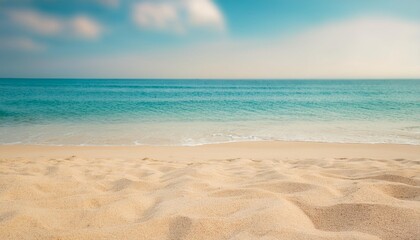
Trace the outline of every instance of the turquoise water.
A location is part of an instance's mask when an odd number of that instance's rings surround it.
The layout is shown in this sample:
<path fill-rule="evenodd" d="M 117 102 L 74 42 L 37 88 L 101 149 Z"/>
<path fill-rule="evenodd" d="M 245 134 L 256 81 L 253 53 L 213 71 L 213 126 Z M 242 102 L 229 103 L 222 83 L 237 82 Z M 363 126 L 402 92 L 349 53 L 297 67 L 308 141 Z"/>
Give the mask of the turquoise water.
<path fill-rule="evenodd" d="M 310 80 L 306 81 L 266 80 L 259 81 L 243 80 L 160 80 L 30 79 L 0 79 L 0 144 L 102 145 L 194 145 L 224 142 L 270 140 L 314 141 L 321 142 L 388 143 L 420 144 L 420 81 L 405 81 L 401 80 L 385 81 L 328 81 Z"/>

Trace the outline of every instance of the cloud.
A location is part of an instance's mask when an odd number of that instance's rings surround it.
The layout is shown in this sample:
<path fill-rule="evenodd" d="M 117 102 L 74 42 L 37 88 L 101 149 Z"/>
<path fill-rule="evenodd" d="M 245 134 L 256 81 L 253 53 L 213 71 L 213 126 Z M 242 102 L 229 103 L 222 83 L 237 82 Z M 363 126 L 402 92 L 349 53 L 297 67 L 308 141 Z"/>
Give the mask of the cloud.
<path fill-rule="evenodd" d="M 24 9 L 26 10 L 10 10 L 8 13 L 10 19 L 14 25 L 17 25 L 29 30 L 38 34 L 49 36 L 56 36 L 61 35 L 73 37 L 77 37 L 87 39 L 97 38 L 101 33 L 101 28 L 100 24 L 86 16 L 76 16 L 71 18 L 65 19 L 53 16 L 33 10 Z"/>
<path fill-rule="evenodd" d="M 146 2 L 142 3 L 138 3 L 134 8 L 133 18 L 136 24 L 143 28 L 160 29 L 166 29 L 170 30 L 171 29 L 176 31 L 180 31 L 180 20 L 178 15 L 178 11 L 175 5 L 168 3 L 157 3 Z"/>
<path fill-rule="evenodd" d="M 223 16 L 218 8 L 212 1 L 208 0 L 185 0 L 185 4 L 187 11 L 189 15 L 190 23 L 197 26 L 208 26 L 217 28 L 222 29 L 224 28 L 224 20 Z"/>
<path fill-rule="evenodd" d="M 30 10 L 13 10 L 9 12 L 10 19 L 17 24 L 35 32 L 42 34 L 50 35 L 59 33 L 62 29 L 62 24 L 61 20 L 51 16 L 44 15 L 40 13 Z"/>
<path fill-rule="evenodd" d="M 74 18 L 73 18 L 69 23 L 75 35 L 85 38 L 92 39 L 96 38 L 100 35 L 101 31 L 101 26 L 97 23 L 91 19 L 85 16 L 78 16 Z"/>
<path fill-rule="evenodd" d="M 23 51 L 28 52 L 26 51 L 32 52 L 41 51 L 45 49 L 45 46 L 32 40 L 33 39 L 17 37 L 19 38 L 13 38 L 7 37 L 9 38 L 0 38 L 0 49 L 3 50 L 12 50 Z"/>
<path fill-rule="evenodd" d="M 302 32 L 272 41 L 239 41 L 230 40 L 209 44 L 190 46 L 164 51 L 157 51 L 146 53 L 135 53 L 86 58 L 82 59 L 57 59 L 46 61 L 28 62 L 25 68 L 33 71 L 34 75 L 48 73 L 50 77 L 147 78 L 307 78 L 420 78 L 420 23 L 390 17 L 378 16 L 356 18 L 333 22 L 322 25 L 315 26 Z M 7 66 L 2 70 L 8 70 Z"/>
<path fill-rule="evenodd" d="M 175 32 L 186 32 L 188 29 L 202 27 L 211 28 L 219 30 L 223 30 L 225 28 L 224 17 L 217 5 L 211 0 L 171 0 L 153 1 L 149 0 L 134 4 L 132 16 L 135 23 L 142 28 L 147 29 L 165 30 Z"/>
<path fill-rule="evenodd" d="M 273 59 L 268 65 L 260 64 L 258 69 L 266 69 L 268 76 L 282 75 L 288 77 L 294 77 L 309 78 L 315 76 L 320 78 L 327 77 L 361 78 L 366 77 L 398 77 L 402 76 L 409 77 L 420 76 L 420 29 L 420 23 L 403 20 L 395 18 L 380 16 L 374 17 L 370 16 L 331 23 L 316 27 L 307 31 L 279 42 L 273 43 L 265 50 L 261 48 L 250 54 L 260 58 L 265 57 Z"/>
<path fill-rule="evenodd" d="M 114 70 L 125 69 L 118 72 L 130 77 L 195 78 L 366 78 L 381 78 L 420 77 L 420 23 L 388 17 L 379 16 L 375 17 L 363 17 L 339 21 L 317 26 L 299 33 L 272 41 L 228 41 L 200 46 L 190 47 L 177 51 L 156 53 L 141 57 L 131 56 L 119 58 L 118 63 L 123 63 L 127 65 L 115 65 Z"/>

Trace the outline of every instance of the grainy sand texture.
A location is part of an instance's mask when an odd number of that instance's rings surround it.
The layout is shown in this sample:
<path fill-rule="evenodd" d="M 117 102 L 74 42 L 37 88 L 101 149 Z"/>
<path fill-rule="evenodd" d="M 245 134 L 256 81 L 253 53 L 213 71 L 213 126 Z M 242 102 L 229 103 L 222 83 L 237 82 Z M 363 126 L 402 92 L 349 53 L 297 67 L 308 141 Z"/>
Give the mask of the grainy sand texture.
<path fill-rule="evenodd" d="M 0 239 L 338 239 L 420 239 L 420 147 L 405 145 L 381 145 L 303 143 L 283 142 L 252 142 L 188 147 L 60 147 L 26 146 L 0 146 Z"/>

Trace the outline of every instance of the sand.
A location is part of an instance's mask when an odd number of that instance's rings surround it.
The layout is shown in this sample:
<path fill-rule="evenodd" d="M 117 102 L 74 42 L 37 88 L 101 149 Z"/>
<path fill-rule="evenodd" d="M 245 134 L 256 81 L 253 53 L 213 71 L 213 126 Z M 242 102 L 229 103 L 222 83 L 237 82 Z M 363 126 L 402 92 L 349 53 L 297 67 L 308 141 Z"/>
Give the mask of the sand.
<path fill-rule="evenodd" d="M 188 147 L 56 147 L 34 146 L 0 146 L 0 239 L 420 239 L 420 146 L 374 144 L 376 145 L 276 142 L 252 142 Z"/>

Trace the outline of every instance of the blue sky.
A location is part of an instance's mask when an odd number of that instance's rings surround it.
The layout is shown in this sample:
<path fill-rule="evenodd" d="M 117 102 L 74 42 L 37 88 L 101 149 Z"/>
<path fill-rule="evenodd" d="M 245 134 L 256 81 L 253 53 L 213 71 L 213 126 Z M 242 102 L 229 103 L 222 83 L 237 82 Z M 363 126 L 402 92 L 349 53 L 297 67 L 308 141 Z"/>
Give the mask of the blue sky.
<path fill-rule="evenodd" d="M 54 0 L 0 0 L 0 77 L 10 77 L 153 78 L 420 78 L 420 1 L 414 0 L 215 0 L 80 0 L 71 1 Z"/>

